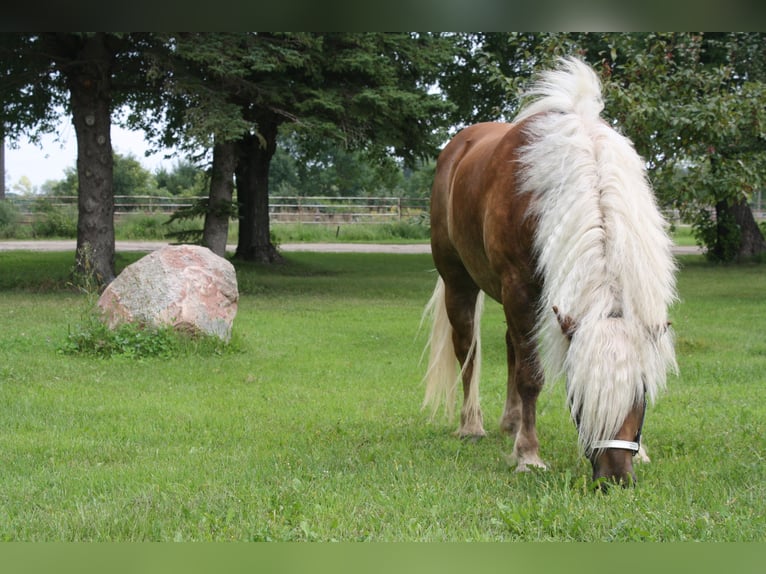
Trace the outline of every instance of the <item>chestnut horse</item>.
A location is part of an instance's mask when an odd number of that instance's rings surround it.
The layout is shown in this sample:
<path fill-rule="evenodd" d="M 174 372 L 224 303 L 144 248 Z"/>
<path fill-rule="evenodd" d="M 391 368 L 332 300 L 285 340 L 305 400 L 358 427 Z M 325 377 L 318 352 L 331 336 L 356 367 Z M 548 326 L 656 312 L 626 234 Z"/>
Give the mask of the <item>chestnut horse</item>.
<path fill-rule="evenodd" d="M 437 411 L 442 402 L 451 413 L 458 383 L 462 379 L 463 397 L 458 436 L 479 438 L 485 434 L 479 401 L 480 323 L 484 293 L 502 304 L 507 324 L 507 396 L 500 429 L 515 438 L 513 453 L 518 470 L 545 466 L 538 453 L 535 404 L 544 382 L 565 378 L 569 408 L 578 428 L 580 449 L 592 464 L 594 481 L 600 477 L 627 485 L 635 481 L 632 458 L 638 451 L 647 397 L 651 402 L 666 383 L 666 372 L 677 370 L 667 310 L 675 298 L 675 265 L 664 221 L 647 180 L 644 165 L 630 141 L 599 118 L 603 107 L 599 77 L 585 64 L 574 58 L 562 59 L 556 69 L 543 73 L 529 94 L 533 99 L 511 123 L 482 123 L 465 128 L 450 141 L 439 156 L 431 196 L 431 248 L 439 279 L 424 316 L 432 316 L 425 403 Z"/>

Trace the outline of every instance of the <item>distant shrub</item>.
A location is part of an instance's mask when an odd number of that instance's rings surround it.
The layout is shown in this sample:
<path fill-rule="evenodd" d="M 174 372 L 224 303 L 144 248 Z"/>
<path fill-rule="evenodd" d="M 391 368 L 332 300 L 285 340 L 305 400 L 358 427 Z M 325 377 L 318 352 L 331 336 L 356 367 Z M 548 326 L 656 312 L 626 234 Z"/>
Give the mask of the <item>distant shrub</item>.
<path fill-rule="evenodd" d="M 15 237 L 18 232 L 20 217 L 20 211 L 14 204 L 7 200 L 2 200 L 0 203 L 0 237 L 5 238 Z"/>
<path fill-rule="evenodd" d="M 124 216 L 115 221 L 115 236 L 121 239 L 138 240 L 164 240 L 169 231 L 168 220 L 167 216 L 163 214 L 143 214 L 137 213 Z"/>
<path fill-rule="evenodd" d="M 326 224 L 284 223 L 272 224 L 272 232 L 281 243 L 293 242 L 328 242 L 339 241 L 362 242 L 380 242 L 404 240 L 420 241 L 430 239 L 430 226 L 427 218 L 418 218 L 380 224 L 354 223 L 338 225 Z"/>
<path fill-rule="evenodd" d="M 33 236 L 41 238 L 77 238 L 77 207 L 74 205 L 52 205 L 49 201 L 41 200 L 34 203 L 35 216 L 32 225 Z"/>

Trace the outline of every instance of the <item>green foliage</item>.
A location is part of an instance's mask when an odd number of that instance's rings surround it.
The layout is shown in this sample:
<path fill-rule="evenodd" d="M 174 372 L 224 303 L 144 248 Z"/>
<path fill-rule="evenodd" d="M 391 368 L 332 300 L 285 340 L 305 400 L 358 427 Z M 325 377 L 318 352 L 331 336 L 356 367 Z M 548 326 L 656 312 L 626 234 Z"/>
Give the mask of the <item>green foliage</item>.
<path fill-rule="evenodd" d="M 200 218 L 175 219 L 170 221 L 167 214 L 129 214 L 120 218 L 115 224 L 115 234 L 117 239 L 126 240 L 162 240 L 181 237 L 185 233 L 199 229 L 202 223 Z"/>
<path fill-rule="evenodd" d="M 374 224 L 324 225 L 325 224 L 283 223 L 272 226 L 272 241 L 279 243 L 304 242 L 365 242 L 386 243 L 427 242 L 430 237 L 430 228 L 426 218 L 412 218 L 411 220 L 390 223 Z"/>
<path fill-rule="evenodd" d="M 124 323 L 112 329 L 106 326 L 98 315 L 94 312 L 80 324 L 71 329 L 58 351 L 64 354 L 103 358 L 121 358 L 135 360 L 154 358 L 168 359 L 177 356 L 203 356 L 207 354 L 219 355 L 232 351 L 229 346 L 219 338 L 211 335 L 191 334 L 177 331 L 171 327 L 157 327 L 132 323 Z"/>
<path fill-rule="evenodd" d="M 156 178 L 150 171 L 146 170 L 133 155 L 124 156 L 114 152 L 113 157 L 113 190 L 115 196 L 152 196 L 167 195 L 167 191 L 158 187 Z M 65 169 L 65 179 L 51 184 L 50 188 L 53 195 L 62 196 L 78 196 L 78 175 L 75 167 Z"/>
<path fill-rule="evenodd" d="M 662 33 L 664 34 L 608 35 L 609 53 L 602 58 L 608 81 L 608 112 L 619 119 L 625 130 L 648 161 L 654 185 L 663 202 L 676 208 L 686 220 L 692 223 L 699 241 L 725 261 L 736 260 L 742 240 L 738 224 L 725 209 L 763 186 L 766 163 L 766 111 L 761 103 L 766 97 L 764 34 L 728 34 Z M 720 223 L 713 226 L 708 212 L 715 205 Z"/>
<path fill-rule="evenodd" d="M 13 203 L 7 200 L 0 200 L 0 237 L 5 238 L 11 238 L 16 237 L 19 231 L 19 227 L 20 211 Z"/>
<path fill-rule="evenodd" d="M 741 233 L 736 221 L 729 213 L 724 212 L 714 219 L 709 210 L 700 210 L 692 222 L 692 230 L 699 245 L 706 248 L 705 252 L 706 256 L 710 261 L 718 263 L 727 263 L 736 260 L 741 240 Z M 718 245 L 721 253 L 710 247 Z"/>
<path fill-rule="evenodd" d="M 166 236 L 180 242 L 191 243 L 200 243 L 202 240 L 203 228 L 191 227 L 191 222 L 199 222 L 210 213 L 219 217 L 227 217 L 232 220 L 237 219 L 238 213 L 238 208 L 236 202 L 227 202 L 218 201 L 211 208 L 209 198 L 199 198 L 193 202 L 191 206 L 179 209 L 173 213 L 167 223 L 169 226 L 175 224 L 176 229 L 167 232 Z"/>
<path fill-rule="evenodd" d="M 162 195 L 162 191 L 158 187 L 156 179 L 151 172 L 147 171 L 133 155 L 124 156 L 114 153 L 114 161 L 113 190 L 115 196 L 135 195 L 150 196 Z"/>
<path fill-rule="evenodd" d="M 60 349 L 62 353 L 85 355 L 103 358 L 118 356 L 133 359 L 152 357 L 169 358 L 172 354 L 174 336 L 172 332 L 172 328 L 154 329 L 144 326 L 127 323 L 111 330 L 95 316 L 93 319 L 69 332 L 65 342 Z"/>
<path fill-rule="evenodd" d="M 554 56 L 569 54 L 577 50 L 575 41 L 565 34 L 555 33 L 512 33 L 491 32 L 487 33 L 465 33 L 453 35 L 455 58 L 442 67 L 439 83 L 454 106 L 450 123 L 459 128 L 474 123 L 499 120 L 510 121 L 519 109 L 522 92 L 536 71 L 551 64 Z"/>
<path fill-rule="evenodd" d="M 76 197 L 78 194 L 78 184 L 77 171 L 75 167 L 69 167 L 64 170 L 65 177 L 61 180 L 51 182 L 49 187 L 50 195 L 57 196 L 65 196 Z"/>
<path fill-rule="evenodd" d="M 38 238 L 75 238 L 77 235 L 77 209 L 75 205 L 54 205 L 43 197 L 36 200 L 33 206 L 34 214 L 34 218 L 32 224 L 32 231 L 34 236 Z"/>
<path fill-rule="evenodd" d="M 208 182 L 208 176 L 192 162 L 188 161 L 177 160 L 170 170 L 163 167 L 158 169 L 154 174 L 156 181 L 157 187 L 172 196 L 195 197 L 206 194 Z"/>
<path fill-rule="evenodd" d="M 303 196 L 348 197 L 371 196 L 408 197 L 429 197 L 435 166 L 435 160 L 416 160 L 410 167 L 390 157 L 386 158 L 373 157 L 363 151 L 346 149 L 341 143 L 329 141 L 324 148 L 311 151 L 301 147 L 300 138 L 286 129 L 270 165 L 269 178 L 272 196 Z"/>
<path fill-rule="evenodd" d="M 115 224 L 115 236 L 120 239 L 143 240 L 158 240 L 165 239 L 169 231 L 168 226 L 167 218 L 161 215 L 151 214 L 131 214 L 121 217 Z"/>
<path fill-rule="evenodd" d="M 24 33 L 8 33 L 0 35 L 0 114 L 0 123 L 3 127 L 3 134 L 6 139 L 15 140 L 22 134 L 29 132 L 34 141 L 40 133 L 52 132 L 57 124 L 60 110 L 66 103 L 65 90 L 60 78 L 51 73 L 51 59 L 43 48 L 40 34 Z"/>
<path fill-rule="evenodd" d="M 766 34 L 757 33 L 491 33 L 461 36 L 459 58 L 445 71 L 447 92 L 457 104 L 461 117 L 472 121 L 511 118 L 518 108 L 519 96 L 534 70 L 552 65 L 553 56 L 575 54 L 585 58 L 601 74 L 605 93 L 606 114 L 635 144 L 639 153 L 646 159 L 652 181 L 662 204 L 677 210 L 699 232 L 698 238 L 710 250 L 735 258 L 739 247 L 730 224 L 711 226 L 706 213 L 715 205 L 731 205 L 766 185 L 766 109 L 762 103 L 766 98 Z M 500 98 L 497 91 L 504 90 L 508 97 Z M 500 102 L 494 109 L 485 102 Z"/>

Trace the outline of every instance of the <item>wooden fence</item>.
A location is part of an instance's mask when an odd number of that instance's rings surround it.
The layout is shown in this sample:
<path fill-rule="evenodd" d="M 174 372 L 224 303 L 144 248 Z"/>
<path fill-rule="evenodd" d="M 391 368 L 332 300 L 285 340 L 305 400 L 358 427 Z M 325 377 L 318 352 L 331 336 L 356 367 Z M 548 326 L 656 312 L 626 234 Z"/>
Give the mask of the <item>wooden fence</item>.
<path fill-rule="evenodd" d="M 280 196 L 270 196 L 270 218 L 272 223 L 289 223 L 293 222 L 325 224 L 342 223 L 384 223 L 409 220 L 427 216 L 429 208 L 429 198 L 373 197 Z M 182 208 L 190 206 L 199 198 L 142 196 L 115 196 L 115 217 L 118 218 L 138 213 L 148 214 L 157 213 L 171 214 Z M 53 196 L 29 197 L 11 196 L 6 198 L 17 205 L 25 221 L 31 221 L 37 213 L 44 211 L 43 206 L 76 208 L 77 196 Z M 766 219 L 766 200 L 762 191 L 758 191 L 752 196 L 751 205 L 755 219 L 760 221 Z M 670 212 L 668 216 L 672 219 L 678 220 L 678 213 Z"/>
<path fill-rule="evenodd" d="M 428 213 L 429 199 L 424 198 L 376 197 L 342 197 L 270 196 L 270 220 L 274 223 L 284 223 L 293 222 L 327 224 L 340 223 L 387 223 L 423 217 Z M 141 196 L 115 196 L 115 217 L 119 218 L 135 214 L 171 214 L 182 208 L 190 207 L 198 198 Z M 8 197 L 18 207 L 25 219 L 31 220 L 46 207 L 65 208 L 69 206 L 76 210 L 77 196 L 53 196 L 49 197 Z"/>

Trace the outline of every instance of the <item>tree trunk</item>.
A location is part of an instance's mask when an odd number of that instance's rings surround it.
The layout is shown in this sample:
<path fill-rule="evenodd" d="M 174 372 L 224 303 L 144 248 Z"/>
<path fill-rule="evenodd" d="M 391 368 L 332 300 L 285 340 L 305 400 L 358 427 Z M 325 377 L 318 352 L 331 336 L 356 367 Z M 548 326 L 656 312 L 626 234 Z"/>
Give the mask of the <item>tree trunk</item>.
<path fill-rule="evenodd" d="M 711 247 L 713 261 L 731 262 L 747 260 L 766 252 L 766 242 L 746 200 L 743 198 L 734 203 L 724 200 L 718 201 L 715 206 L 716 216 L 716 233 L 715 244 Z"/>
<path fill-rule="evenodd" d="M 744 260 L 756 257 L 766 252 L 766 241 L 757 223 L 754 218 L 752 211 L 746 200 L 743 197 L 740 201 L 729 207 L 731 211 L 733 218 L 740 230 L 740 242 L 739 249 L 736 256 L 737 260 Z"/>
<path fill-rule="evenodd" d="M 5 142 L 4 135 L 1 130 L 2 126 L 0 126 L 0 200 L 4 200 L 6 195 L 5 188 Z"/>
<path fill-rule="evenodd" d="M 203 245 L 221 257 L 225 258 L 234 182 L 234 173 L 237 162 L 236 146 L 234 142 L 215 143 L 213 150 L 213 161 L 208 204 L 203 230 Z"/>
<path fill-rule="evenodd" d="M 113 178 L 113 157 L 110 134 L 111 120 L 111 76 L 113 57 L 106 44 L 104 34 L 98 33 L 84 38 L 72 64 L 64 68 L 70 93 L 70 101 L 77 142 L 78 208 L 76 271 L 79 277 L 94 281 L 101 286 L 108 284 L 115 276 L 114 257 L 115 251 Z"/>
<path fill-rule="evenodd" d="M 708 258 L 713 261 L 720 262 L 730 262 L 734 260 L 739 242 L 738 231 L 733 219 L 727 199 L 716 201 L 715 208 L 715 231 L 714 242 L 712 246 L 708 246 L 709 251 Z"/>
<path fill-rule="evenodd" d="M 269 213 L 269 165 L 276 149 L 278 123 L 274 120 L 258 121 L 258 135 L 248 134 L 238 141 L 239 155 L 236 171 L 236 181 L 240 214 L 239 240 L 235 255 L 237 259 L 267 263 L 282 263 L 283 259 L 271 241 Z"/>

